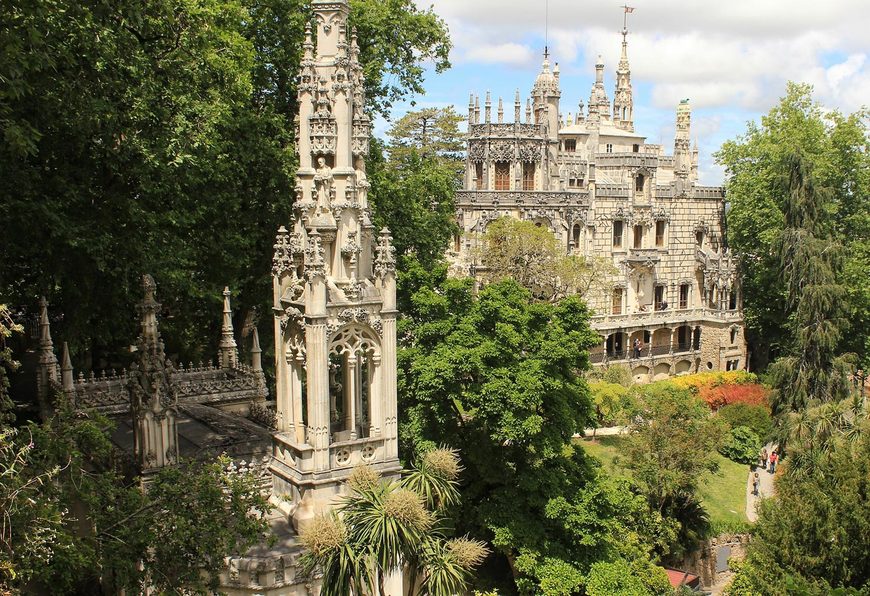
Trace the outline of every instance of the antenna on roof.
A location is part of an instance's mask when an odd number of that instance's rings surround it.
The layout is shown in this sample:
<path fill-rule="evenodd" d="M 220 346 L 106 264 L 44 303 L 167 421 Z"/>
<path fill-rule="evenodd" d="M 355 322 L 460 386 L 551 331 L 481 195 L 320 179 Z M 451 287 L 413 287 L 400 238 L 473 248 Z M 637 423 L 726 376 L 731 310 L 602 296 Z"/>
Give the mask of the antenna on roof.
<path fill-rule="evenodd" d="M 544 55 L 546 59 L 548 56 L 548 28 L 549 6 L 549 0 L 545 0 L 545 44 Z"/>

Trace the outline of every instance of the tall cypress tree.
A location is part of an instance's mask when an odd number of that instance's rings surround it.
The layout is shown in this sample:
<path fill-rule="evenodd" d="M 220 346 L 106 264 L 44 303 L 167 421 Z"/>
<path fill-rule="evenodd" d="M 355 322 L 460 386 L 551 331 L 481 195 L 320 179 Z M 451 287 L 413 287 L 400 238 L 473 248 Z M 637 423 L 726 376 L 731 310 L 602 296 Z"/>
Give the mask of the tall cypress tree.
<path fill-rule="evenodd" d="M 791 341 L 787 356 L 781 358 L 771 366 L 772 383 L 775 390 L 773 401 L 774 413 L 780 415 L 802 410 L 814 403 L 836 401 L 848 396 L 851 358 L 840 353 L 843 332 L 847 327 L 844 304 L 847 289 L 840 282 L 842 251 L 840 245 L 831 237 L 826 208 L 830 192 L 815 185 L 810 162 L 800 153 L 791 153 L 784 159 L 781 185 L 782 207 L 786 224 L 773 246 L 780 256 L 779 280 L 788 292 L 788 328 Z"/>

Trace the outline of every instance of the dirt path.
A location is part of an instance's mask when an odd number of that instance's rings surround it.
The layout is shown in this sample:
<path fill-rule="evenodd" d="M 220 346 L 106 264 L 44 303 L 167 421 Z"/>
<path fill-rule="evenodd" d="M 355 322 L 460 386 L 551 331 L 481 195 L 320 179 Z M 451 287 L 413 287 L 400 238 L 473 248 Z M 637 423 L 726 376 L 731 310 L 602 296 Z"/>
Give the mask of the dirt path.
<path fill-rule="evenodd" d="M 774 495 L 774 475 L 769 472 L 769 464 L 767 469 L 759 467 L 753 472 L 751 469 L 747 477 L 747 486 L 746 513 L 749 521 L 754 522 L 757 520 L 757 503 L 762 498 Z M 757 496 L 752 493 L 752 481 L 754 473 L 758 473 L 759 479 L 759 493 Z M 765 446 L 769 454 L 776 447 L 772 443 Z"/>

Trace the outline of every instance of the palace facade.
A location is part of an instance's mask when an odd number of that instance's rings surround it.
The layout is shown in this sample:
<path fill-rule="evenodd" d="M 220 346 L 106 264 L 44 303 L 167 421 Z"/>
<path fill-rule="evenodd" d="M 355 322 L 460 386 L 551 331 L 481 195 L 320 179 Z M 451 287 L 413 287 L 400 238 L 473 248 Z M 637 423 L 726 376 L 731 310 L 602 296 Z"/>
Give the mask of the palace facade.
<path fill-rule="evenodd" d="M 503 99 L 498 99 L 494 120 L 490 94 L 485 95 L 483 119 L 480 112 L 480 97 L 472 95 L 469 102 L 466 168 L 462 189 L 457 195 L 457 220 L 462 232 L 449 255 L 455 272 L 479 274 L 478 245 L 490 222 L 505 216 L 532 221 L 551 230 L 567 254 L 611 259 L 617 273 L 607 274 L 606 290 L 584 296 L 594 311 L 593 328 L 601 334 L 601 344 L 590 352 L 593 365 L 620 363 L 630 366 L 636 381 L 643 382 L 688 372 L 745 368 L 746 358 L 739 278 L 735 261 L 727 250 L 725 231 L 725 189 L 698 184 L 698 147 L 691 148 L 691 109 L 687 99 L 678 104 L 673 154 L 668 155 L 662 145 L 646 143 L 646 136 L 635 132 L 627 33 L 623 28 L 622 50 L 612 104 L 605 89 L 603 60 L 598 59 L 587 108 L 581 99 L 576 115 L 562 116 L 559 65 L 551 66 L 547 53 L 524 107 L 518 90 L 514 102 L 513 122 L 505 122 Z"/>

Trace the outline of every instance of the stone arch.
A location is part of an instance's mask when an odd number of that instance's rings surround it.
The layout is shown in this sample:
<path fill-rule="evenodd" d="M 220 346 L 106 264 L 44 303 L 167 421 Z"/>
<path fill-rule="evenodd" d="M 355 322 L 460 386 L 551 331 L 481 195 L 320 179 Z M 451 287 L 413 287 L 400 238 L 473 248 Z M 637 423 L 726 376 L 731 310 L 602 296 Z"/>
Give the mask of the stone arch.
<path fill-rule="evenodd" d="M 670 375 L 670 364 L 662 362 L 655 365 L 653 373 L 653 380 L 660 380 L 668 378 Z"/>
<path fill-rule="evenodd" d="M 369 326 L 354 322 L 343 326 L 333 333 L 329 345 L 329 379 L 330 425 L 333 441 L 337 442 L 368 437 L 374 422 L 373 401 L 379 398 L 380 378 L 382 374 L 380 341 L 376 332 Z"/>
<path fill-rule="evenodd" d="M 687 374 L 691 373 L 692 367 L 691 361 L 687 360 L 681 360 L 676 363 L 674 371 L 676 375 L 680 375 Z"/>
<path fill-rule="evenodd" d="M 633 380 L 637 383 L 643 383 L 649 381 L 649 377 L 650 369 L 646 366 L 642 365 L 636 367 L 632 370 Z"/>

